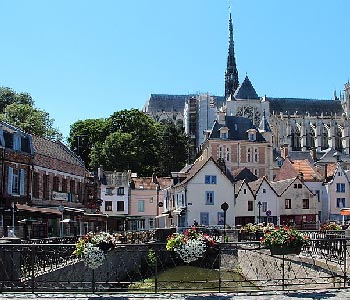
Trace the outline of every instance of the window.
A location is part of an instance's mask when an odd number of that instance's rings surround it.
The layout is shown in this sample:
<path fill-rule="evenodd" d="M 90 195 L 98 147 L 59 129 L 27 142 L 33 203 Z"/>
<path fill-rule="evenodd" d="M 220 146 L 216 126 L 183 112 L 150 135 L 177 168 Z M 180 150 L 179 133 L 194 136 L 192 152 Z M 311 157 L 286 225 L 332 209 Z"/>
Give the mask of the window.
<path fill-rule="evenodd" d="M 75 182 L 76 181 L 72 180 L 70 182 L 70 193 L 75 194 Z"/>
<path fill-rule="evenodd" d="M 221 139 L 227 139 L 227 133 L 226 132 L 222 132 L 221 135 Z"/>
<path fill-rule="evenodd" d="M 144 212 L 144 200 L 138 200 L 138 212 Z"/>
<path fill-rule="evenodd" d="M 49 175 L 44 174 L 43 177 L 43 196 L 42 194 L 43 199 L 49 199 Z"/>
<path fill-rule="evenodd" d="M 280 167 L 283 165 L 283 160 L 282 159 L 278 159 L 277 162 L 277 166 Z"/>
<path fill-rule="evenodd" d="M 303 199 L 303 209 L 309 209 L 309 199 Z"/>
<path fill-rule="evenodd" d="M 300 184 L 294 184 L 294 188 L 297 189 L 301 189 L 302 188 L 302 184 L 298 183 Z"/>
<path fill-rule="evenodd" d="M 248 201 L 248 211 L 253 211 L 253 201 Z"/>
<path fill-rule="evenodd" d="M 24 169 L 14 169 L 16 168 L 9 167 L 8 182 L 8 194 L 13 195 L 24 195 Z"/>
<path fill-rule="evenodd" d="M 55 191 L 59 191 L 59 178 L 58 176 L 54 176 L 53 181 L 53 190 Z"/>
<path fill-rule="evenodd" d="M 214 191 L 207 191 L 206 194 L 206 205 L 214 205 Z"/>
<path fill-rule="evenodd" d="M 217 182 L 217 177 L 214 175 L 206 175 L 205 178 L 205 184 L 216 184 Z"/>
<path fill-rule="evenodd" d="M 106 195 L 112 195 L 113 188 L 109 187 L 106 187 L 105 194 Z"/>
<path fill-rule="evenodd" d="M 263 192 L 264 193 L 266 193 L 266 189 L 264 187 Z"/>
<path fill-rule="evenodd" d="M 245 190 L 244 188 L 243 193 L 246 194 L 246 189 Z"/>
<path fill-rule="evenodd" d="M 339 193 L 345 193 L 345 183 L 337 183 L 336 188 L 336 192 Z"/>
<path fill-rule="evenodd" d="M 262 202 L 262 212 L 266 212 L 267 210 L 267 202 Z"/>
<path fill-rule="evenodd" d="M 15 134 L 13 136 L 13 149 L 17 151 L 20 151 L 21 149 L 21 137 L 19 135 Z"/>
<path fill-rule="evenodd" d="M 291 199 L 285 199 L 285 209 L 291 209 Z"/>
<path fill-rule="evenodd" d="M 209 225 L 209 213 L 207 212 L 200 212 L 200 225 Z"/>
<path fill-rule="evenodd" d="M 118 187 L 117 191 L 117 195 L 124 195 L 124 187 Z"/>
<path fill-rule="evenodd" d="M 315 192 L 318 202 L 320 202 L 320 190 L 316 190 Z"/>
<path fill-rule="evenodd" d="M 149 228 L 151 229 L 155 227 L 155 219 L 154 218 L 150 218 L 149 221 Z"/>
<path fill-rule="evenodd" d="M 223 157 L 222 145 L 221 147 L 220 145 L 219 150 L 218 158 L 222 159 Z"/>
<path fill-rule="evenodd" d="M 255 133 L 249 133 L 249 140 L 251 141 L 255 141 Z"/>
<path fill-rule="evenodd" d="M 258 149 L 254 149 L 254 161 L 257 162 L 258 162 Z"/>
<path fill-rule="evenodd" d="M 217 215 L 218 218 L 217 223 L 219 225 L 224 225 L 224 212 L 218 212 Z"/>
<path fill-rule="evenodd" d="M 117 211 L 124 211 L 124 201 L 117 201 Z"/>
<path fill-rule="evenodd" d="M 337 207 L 340 208 L 344 208 L 345 206 L 345 198 L 337 198 Z"/>
<path fill-rule="evenodd" d="M 67 179 L 63 178 L 62 183 L 62 192 L 67 192 Z"/>
<path fill-rule="evenodd" d="M 112 201 L 105 201 L 105 211 L 112 211 Z"/>
<path fill-rule="evenodd" d="M 251 150 L 249 147 L 247 150 L 247 162 L 250 162 L 251 160 Z"/>

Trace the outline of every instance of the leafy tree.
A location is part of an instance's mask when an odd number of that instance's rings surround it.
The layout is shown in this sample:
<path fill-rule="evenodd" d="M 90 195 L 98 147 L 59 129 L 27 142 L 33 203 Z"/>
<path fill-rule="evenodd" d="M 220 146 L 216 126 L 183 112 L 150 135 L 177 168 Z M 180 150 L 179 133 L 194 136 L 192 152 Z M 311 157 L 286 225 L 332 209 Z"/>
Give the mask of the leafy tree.
<path fill-rule="evenodd" d="M 110 132 L 110 121 L 102 118 L 98 119 L 94 119 L 80 120 L 74 123 L 70 127 L 70 133 L 68 138 L 68 142 L 71 150 L 79 156 L 81 157 L 87 167 L 90 167 L 91 159 L 90 157 L 93 146 L 97 147 L 96 143 L 100 143 L 103 144 L 106 138 Z M 93 157 L 94 162 L 97 160 L 95 153 Z"/>
<path fill-rule="evenodd" d="M 19 128 L 28 133 L 38 136 L 45 137 L 52 140 L 62 140 L 62 135 L 58 129 L 54 128 L 53 125 L 54 119 L 50 118 L 49 114 L 42 110 L 37 109 L 28 104 L 13 103 L 7 105 L 4 109 L 3 113 L 0 116 L 0 120 L 4 121 Z"/>
<path fill-rule="evenodd" d="M 17 93 L 13 90 L 11 88 L 5 87 L 0 87 L 0 111 L 3 112 L 6 106 L 16 103 L 19 104 L 27 104 L 33 107 L 34 103 L 34 102 L 30 94 L 26 93 Z"/>
<path fill-rule="evenodd" d="M 187 160 L 190 141 L 188 137 L 184 132 L 182 127 L 178 126 L 171 122 L 168 122 L 164 124 L 160 124 L 159 129 L 159 137 L 160 141 L 159 146 L 160 147 L 159 152 L 160 160 L 159 169 L 159 173 L 165 175 L 170 175 L 172 171 L 177 171 L 184 167 Z"/>

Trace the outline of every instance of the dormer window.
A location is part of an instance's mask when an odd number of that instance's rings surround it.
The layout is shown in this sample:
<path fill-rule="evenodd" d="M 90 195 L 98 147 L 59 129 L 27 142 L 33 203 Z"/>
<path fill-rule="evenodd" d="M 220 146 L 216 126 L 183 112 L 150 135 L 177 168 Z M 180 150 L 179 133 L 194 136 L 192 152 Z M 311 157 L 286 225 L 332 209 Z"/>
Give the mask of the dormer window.
<path fill-rule="evenodd" d="M 251 141 L 256 141 L 256 130 L 254 129 L 250 129 L 247 131 L 248 135 L 248 140 Z"/>
<path fill-rule="evenodd" d="M 221 127 L 220 130 L 220 138 L 225 140 L 228 139 L 228 128 L 226 127 Z"/>
<path fill-rule="evenodd" d="M 21 149 L 21 136 L 20 136 L 17 134 L 13 134 L 13 149 L 17 151 L 20 151 Z"/>

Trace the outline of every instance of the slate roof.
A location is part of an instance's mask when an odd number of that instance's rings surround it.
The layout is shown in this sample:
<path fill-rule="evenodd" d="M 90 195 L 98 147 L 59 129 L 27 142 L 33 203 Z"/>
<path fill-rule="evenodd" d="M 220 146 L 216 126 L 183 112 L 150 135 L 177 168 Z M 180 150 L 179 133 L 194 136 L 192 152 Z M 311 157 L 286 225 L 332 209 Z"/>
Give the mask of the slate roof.
<path fill-rule="evenodd" d="M 270 125 L 266 117 L 265 112 L 265 110 L 262 117 L 262 118 L 259 125 L 259 130 L 265 132 L 272 132 Z"/>
<path fill-rule="evenodd" d="M 259 98 L 252 84 L 247 75 L 246 76 L 244 80 L 237 89 L 234 94 L 234 98 L 237 100 L 252 99 L 259 99 Z"/>
<path fill-rule="evenodd" d="M 284 114 L 289 114 L 291 115 L 297 112 L 297 115 L 307 115 L 308 112 L 313 116 L 319 116 L 323 113 L 324 116 L 339 115 L 343 115 L 344 111 L 341 104 L 341 101 L 337 100 L 317 100 L 313 99 L 291 98 L 276 98 L 266 97 L 266 99 L 270 104 L 270 113 L 278 114 L 282 112 Z"/>
<path fill-rule="evenodd" d="M 53 141 L 40 137 L 32 135 L 34 154 L 38 154 L 52 158 L 82 167 L 84 167 L 84 162 L 77 156 L 65 145 L 59 141 Z"/>
<path fill-rule="evenodd" d="M 249 118 L 233 116 L 225 116 L 225 124 L 221 124 L 216 120 L 213 125 L 211 132 L 209 136 L 210 139 L 220 139 L 220 128 L 225 127 L 225 126 L 229 129 L 228 134 L 228 140 L 248 140 L 248 136 L 247 131 L 250 129 L 256 129 L 256 142 L 266 142 L 265 138 L 262 135 L 252 123 L 252 122 Z"/>
<path fill-rule="evenodd" d="M 153 178 L 151 177 L 137 177 L 132 179 L 135 185 L 136 190 L 137 189 L 141 189 L 141 187 L 145 190 L 153 190 L 156 188 L 156 184 L 153 182 Z M 165 188 L 171 185 L 172 183 L 172 178 L 168 177 L 157 177 L 157 180 L 161 189 Z"/>
<path fill-rule="evenodd" d="M 339 160 L 345 162 L 350 162 L 350 158 L 346 155 L 344 155 L 334 149 L 330 148 L 326 149 L 324 154 L 318 161 L 318 163 L 335 163 Z"/>
<path fill-rule="evenodd" d="M 183 113 L 185 105 L 185 103 L 189 98 L 197 96 L 196 94 L 181 95 L 159 94 L 151 94 L 149 99 L 144 106 L 142 111 L 147 113 L 164 112 L 179 112 Z M 209 97 L 213 97 L 217 104 L 217 107 L 221 107 L 225 100 L 224 96 L 211 96 Z"/>
<path fill-rule="evenodd" d="M 250 182 L 255 181 L 259 178 L 253 174 L 248 168 L 244 167 L 243 168 L 239 168 L 234 170 L 232 173 L 233 180 L 237 182 L 242 180 L 246 180 L 246 182 Z"/>
<path fill-rule="evenodd" d="M 291 178 L 289 179 L 272 182 L 270 182 L 271 187 L 273 188 L 278 195 L 282 195 L 285 190 L 297 179 L 295 178 Z"/>

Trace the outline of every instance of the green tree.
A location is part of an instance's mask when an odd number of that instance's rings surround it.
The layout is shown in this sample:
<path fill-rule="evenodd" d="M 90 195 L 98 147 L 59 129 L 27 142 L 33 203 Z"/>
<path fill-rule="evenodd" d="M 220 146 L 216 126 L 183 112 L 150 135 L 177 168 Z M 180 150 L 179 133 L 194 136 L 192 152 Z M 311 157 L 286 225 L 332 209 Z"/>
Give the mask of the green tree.
<path fill-rule="evenodd" d="M 92 119 L 80 120 L 74 123 L 70 127 L 70 133 L 68 139 L 69 146 L 72 151 L 82 158 L 88 168 L 91 167 L 91 159 L 90 155 L 94 146 L 99 149 L 99 147 L 95 144 L 99 143 L 102 145 L 109 134 L 111 130 L 110 127 L 110 121 L 107 119 L 101 118 L 99 119 Z M 96 154 L 94 154 L 93 157 L 94 162 L 98 160 Z"/>
<path fill-rule="evenodd" d="M 62 140 L 62 135 L 58 129 L 54 128 L 53 125 L 54 119 L 50 118 L 49 114 L 42 110 L 37 109 L 28 104 L 13 103 L 7 105 L 4 109 L 3 113 L 0 114 L 0 120 L 8 123 L 17 127 L 30 134 L 47 138 L 53 140 Z"/>
<path fill-rule="evenodd" d="M 17 93 L 13 90 L 11 88 L 5 87 L 0 87 L 0 112 L 3 112 L 6 106 L 16 103 L 19 104 L 27 104 L 33 107 L 34 103 L 34 102 L 30 94 L 26 93 Z"/>
<path fill-rule="evenodd" d="M 161 124 L 158 128 L 160 142 L 159 143 L 159 169 L 158 173 L 163 175 L 168 176 L 174 171 L 178 171 L 184 167 L 187 160 L 190 141 L 188 137 L 184 132 L 182 127 L 178 126 L 171 122 L 166 122 L 168 123 Z"/>

